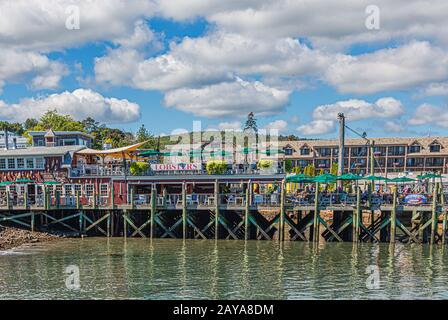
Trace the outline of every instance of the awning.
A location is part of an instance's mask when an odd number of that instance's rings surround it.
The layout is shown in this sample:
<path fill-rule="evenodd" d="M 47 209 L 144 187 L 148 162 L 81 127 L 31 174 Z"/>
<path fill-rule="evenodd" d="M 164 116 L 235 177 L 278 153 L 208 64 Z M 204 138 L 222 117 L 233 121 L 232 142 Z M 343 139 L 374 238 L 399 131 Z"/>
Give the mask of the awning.
<path fill-rule="evenodd" d="M 78 155 L 90 155 L 103 157 L 107 156 L 112 157 L 122 158 L 123 156 L 128 157 L 133 152 L 134 152 L 141 146 L 148 142 L 149 141 L 144 141 L 146 142 L 143 142 L 128 146 L 106 150 L 99 150 L 91 149 L 87 148 L 75 153 Z"/>

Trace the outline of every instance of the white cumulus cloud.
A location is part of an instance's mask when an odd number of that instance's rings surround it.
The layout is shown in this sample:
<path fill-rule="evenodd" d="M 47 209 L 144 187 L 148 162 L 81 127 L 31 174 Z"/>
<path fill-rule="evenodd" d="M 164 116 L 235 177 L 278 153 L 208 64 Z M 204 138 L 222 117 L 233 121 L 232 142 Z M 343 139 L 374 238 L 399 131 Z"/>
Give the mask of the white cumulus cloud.
<path fill-rule="evenodd" d="M 104 123 L 123 123 L 134 122 L 140 118 L 140 108 L 138 104 L 130 102 L 125 99 L 107 98 L 96 92 L 86 89 L 78 89 L 71 92 L 66 91 L 58 94 L 53 94 L 43 97 L 23 99 L 18 104 L 7 104 L 3 101 L 0 101 L 0 118 L 12 121 L 23 121 L 28 118 L 38 118 L 47 111 L 56 109 L 58 113 L 72 115 L 75 119 L 80 120 L 90 117 Z"/>
<path fill-rule="evenodd" d="M 427 103 L 424 103 L 416 108 L 415 112 L 413 116 L 409 121 L 409 124 L 414 125 L 435 125 L 444 128 L 448 128 L 448 106 L 442 107 L 435 106 Z"/>
<path fill-rule="evenodd" d="M 289 102 L 290 91 L 276 89 L 269 87 L 258 81 L 251 82 L 242 80 L 238 78 L 234 81 L 196 88 L 185 88 L 168 91 L 165 96 L 165 104 L 169 107 L 174 107 L 180 110 L 191 113 L 198 116 L 211 117 L 240 117 L 245 115 L 249 112 L 253 112 L 257 115 L 262 116 L 276 114 L 282 111 Z"/>
<path fill-rule="evenodd" d="M 320 135 L 332 132 L 335 130 L 335 123 L 334 121 L 324 120 L 314 120 L 306 124 L 299 126 L 297 129 L 301 134 L 306 135 Z"/>
<path fill-rule="evenodd" d="M 313 113 L 313 118 L 317 120 L 333 120 L 337 119 L 337 114 L 343 112 L 348 120 L 352 121 L 375 118 L 388 118 L 400 116 L 404 113 L 404 107 L 400 101 L 391 97 L 379 98 L 374 104 L 363 100 L 353 99 L 338 102 L 331 104 L 323 105 L 316 107 Z"/>
<path fill-rule="evenodd" d="M 378 51 L 357 56 L 339 56 L 336 61 L 328 69 L 325 75 L 325 80 L 342 92 L 366 94 L 390 90 L 406 89 L 425 84 L 429 82 L 440 81 L 448 77 L 448 54 L 446 51 L 431 45 L 427 42 L 413 42 L 397 48 L 389 49 L 383 49 Z"/>

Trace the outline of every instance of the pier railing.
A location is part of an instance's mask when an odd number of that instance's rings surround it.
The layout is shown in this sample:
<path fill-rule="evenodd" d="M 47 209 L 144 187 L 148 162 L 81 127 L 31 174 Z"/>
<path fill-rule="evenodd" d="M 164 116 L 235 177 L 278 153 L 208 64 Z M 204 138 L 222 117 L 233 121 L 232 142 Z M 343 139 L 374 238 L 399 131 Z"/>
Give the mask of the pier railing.
<path fill-rule="evenodd" d="M 4 193 L 0 194 L 0 208 L 76 208 L 80 207 L 87 208 L 107 208 L 112 206 L 111 194 L 105 195 L 79 193 L 75 195 L 61 194 L 57 193 L 26 194 Z M 345 193 L 318 193 L 318 204 L 322 207 L 347 206 L 356 206 L 358 195 Z M 269 207 L 276 207 L 281 205 L 281 193 L 263 194 L 253 193 L 250 197 L 250 206 Z M 388 193 L 384 194 L 370 194 L 365 193 L 360 195 L 359 203 L 364 206 L 377 207 L 384 205 L 393 205 L 393 195 Z M 243 207 L 247 205 L 246 193 L 219 193 L 217 201 L 219 206 L 236 207 Z M 208 193 L 185 194 L 186 206 L 199 206 L 212 207 L 216 206 L 215 194 Z M 285 194 L 285 206 L 313 206 L 315 202 L 315 193 L 303 193 L 301 194 Z M 156 194 L 156 207 L 169 206 L 175 208 L 183 206 L 183 194 Z M 410 206 L 414 205 L 423 206 L 430 206 L 434 200 L 432 194 L 418 194 L 425 200 L 420 202 L 413 202 L 406 199 L 406 194 L 397 196 L 397 204 Z M 137 207 L 151 207 L 151 194 L 134 194 L 128 201 L 123 204 Z M 448 194 L 444 194 L 443 203 L 439 199 L 438 204 L 448 205 Z"/>
<path fill-rule="evenodd" d="M 128 168 L 124 168 L 123 166 L 114 166 L 110 167 L 98 165 L 90 165 L 71 169 L 70 170 L 70 177 L 73 178 L 83 177 L 102 176 L 106 177 L 113 176 L 131 176 L 133 175 Z M 184 176 L 199 175 L 208 175 L 209 173 L 203 168 L 196 170 L 177 170 L 155 171 L 150 169 L 140 173 L 138 176 L 161 176 L 180 175 Z M 222 175 L 262 175 L 264 172 L 257 169 L 249 168 L 228 168 Z M 270 173 L 280 174 L 284 173 L 282 169 L 279 168 Z"/>

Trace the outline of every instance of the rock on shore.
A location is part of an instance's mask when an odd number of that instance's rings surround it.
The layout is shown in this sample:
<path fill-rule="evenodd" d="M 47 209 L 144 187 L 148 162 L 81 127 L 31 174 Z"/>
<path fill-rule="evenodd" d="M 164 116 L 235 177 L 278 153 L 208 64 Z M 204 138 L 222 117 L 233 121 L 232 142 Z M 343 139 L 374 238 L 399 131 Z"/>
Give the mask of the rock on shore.
<path fill-rule="evenodd" d="M 30 243 L 34 243 L 51 241 L 61 238 L 51 234 L 39 232 L 33 232 L 25 230 L 14 228 L 8 227 L 4 227 L 0 226 L 0 250 L 5 250 L 20 246 L 24 244 Z"/>

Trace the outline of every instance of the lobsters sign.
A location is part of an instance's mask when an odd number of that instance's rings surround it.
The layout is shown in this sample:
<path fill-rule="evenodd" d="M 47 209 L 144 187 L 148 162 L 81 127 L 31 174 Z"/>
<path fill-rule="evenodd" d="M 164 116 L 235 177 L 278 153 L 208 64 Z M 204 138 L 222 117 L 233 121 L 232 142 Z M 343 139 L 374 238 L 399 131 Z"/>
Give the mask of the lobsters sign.
<path fill-rule="evenodd" d="M 188 171 L 201 170 L 201 164 L 199 163 L 181 163 L 177 164 L 151 164 L 151 169 L 154 171 Z"/>

